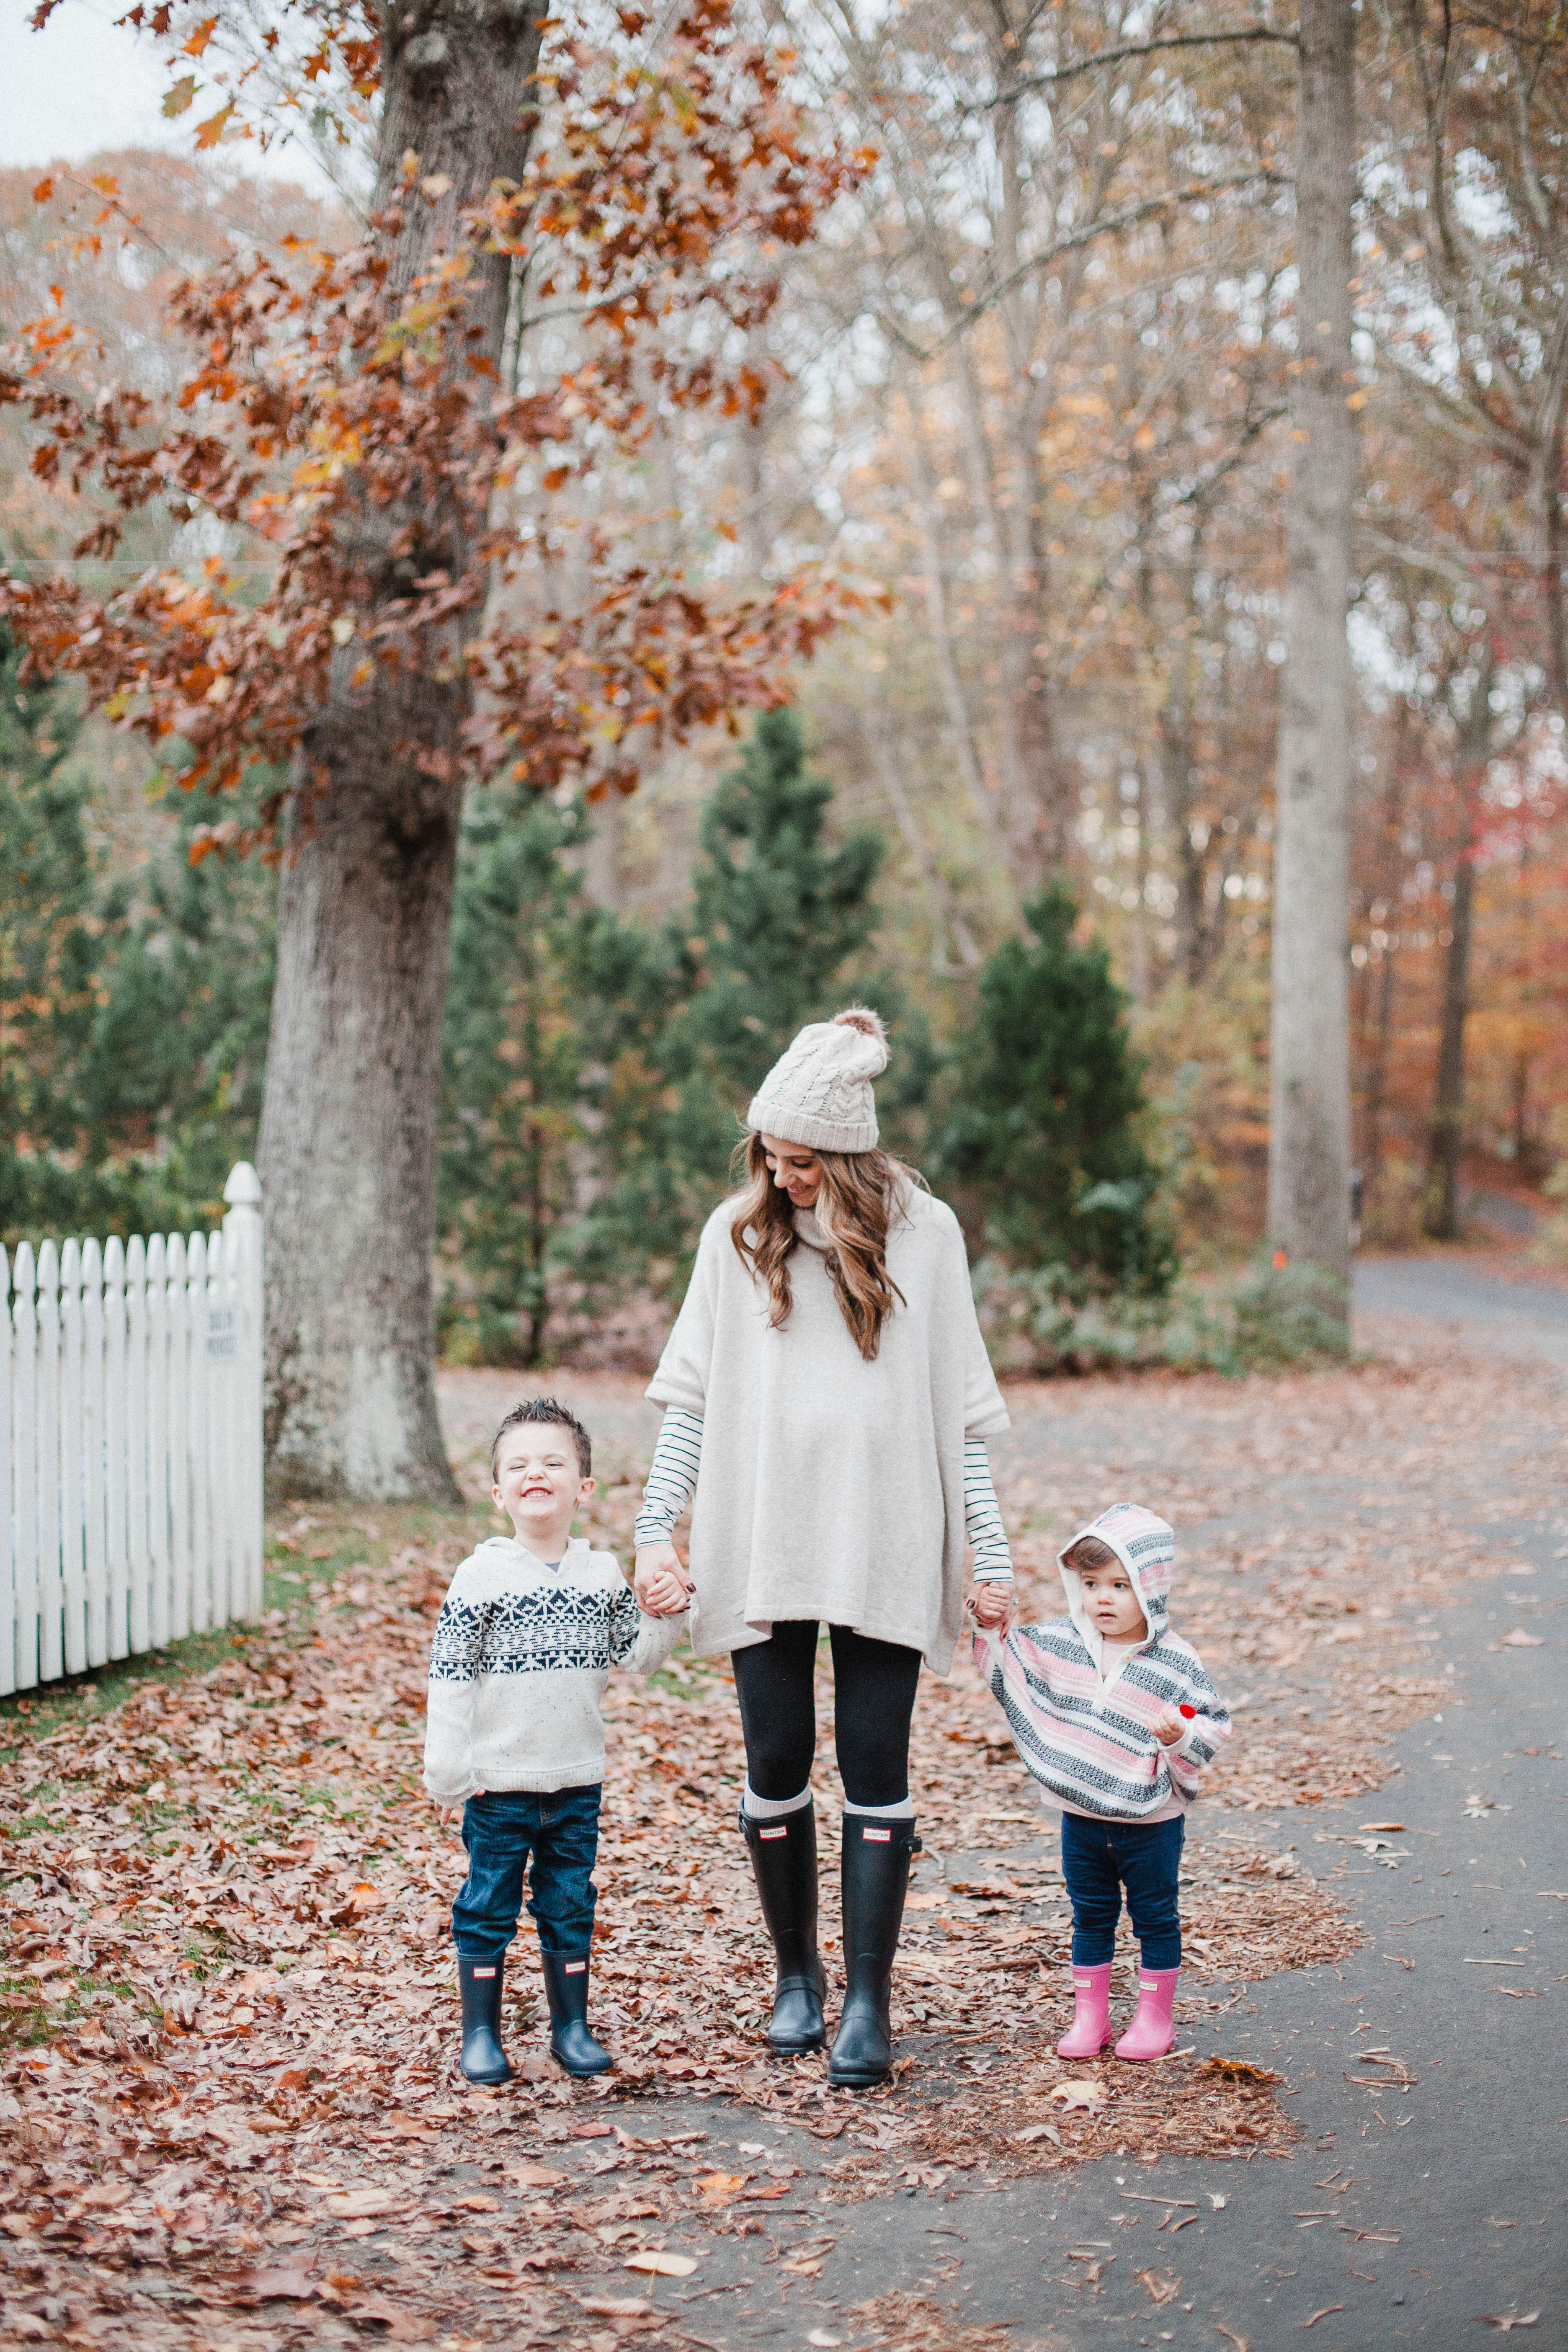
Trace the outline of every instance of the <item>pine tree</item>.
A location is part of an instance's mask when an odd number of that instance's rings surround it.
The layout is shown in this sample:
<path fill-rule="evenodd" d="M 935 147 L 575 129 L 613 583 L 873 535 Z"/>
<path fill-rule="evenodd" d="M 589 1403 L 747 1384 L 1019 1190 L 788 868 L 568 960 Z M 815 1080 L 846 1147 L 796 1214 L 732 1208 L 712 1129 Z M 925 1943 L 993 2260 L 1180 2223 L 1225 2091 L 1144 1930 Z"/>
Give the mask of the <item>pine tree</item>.
<path fill-rule="evenodd" d="M 1032 938 L 1005 940 L 982 967 L 978 1012 L 952 1058 L 963 1093 L 937 1143 L 938 1170 L 983 1215 L 986 1244 L 1019 1267 L 1061 1266 L 1067 1283 L 1157 1293 L 1168 1287 L 1175 1267 L 1170 1237 L 1150 1207 L 1157 1175 L 1140 1138 L 1142 1068 L 1127 1035 L 1125 995 L 1113 981 L 1104 944 L 1075 945 L 1076 905 L 1068 892 L 1054 887 L 1024 909 Z"/>
<path fill-rule="evenodd" d="M 115 874 L 91 835 L 92 777 L 80 767 L 79 724 L 69 688 L 22 687 L 10 652 L 0 662 L 0 1234 L 5 1239 L 188 1226 L 221 1216 L 224 1181 L 236 1158 L 253 1156 L 265 1061 L 271 980 L 274 877 L 258 864 L 210 857 L 193 868 L 187 853 L 195 824 L 216 814 L 205 796 L 177 796 L 168 838 L 142 868 Z"/>
<path fill-rule="evenodd" d="M 439 1226 L 449 1275 L 440 1311 L 448 1346 L 484 1361 L 536 1364 L 546 1350 L 550 1324 L 565 1299 L 580 1306 L 635 1280 L 658 1243 L 664 1144 L 658 1041 L 668 1007 L 672 975 L 643 929 L 586 902 L 576 861 L 590 825 L 582 804 L 563 809 L 517 786 L 475 794 L 465 817 L 455 904 L 444 1045 Z"/>
<path fill-rule="evenodd" d="M 208 856 L 193 866 L 189 849 L 197 826 L 237 816 L 232 799 L 218 808 L 206 794 L 175 793 L 170 838 L 142 871 L 100 881 L 99 902 L 104 948 L 100 964 L 100 1003 L 83 1073 L 84 1096 L 108 1150 L 120 1202 L 116 1222 L 142 1231 L 213 1223 L 223 1214 L 223 1186 L 236 1160 L 255 1158 L 269 1033 L 276 928 L 277 875 L 259 860 Z M 265 777 L 251 778 L 250 793 L 265 790 Z"/>
<path fill-rule="evenodd" d="M 725 773 L 703 815 L 692 915 L 679 929 L 700 967 L 696 992 L 671 1024 L 664 1051 L 680 1094 L 678 1147 L 695 1192 L 708 1197 L 723 1179 L 747 1100 L 802 1024 L 829 1016 L 853 990 L 842 976 L 845 966 L 868 946 L 878 918 L 873 891 L 884 848 L 879 835 L 860 829 L 833 850 L 824 840 L 833 786 L 807 765 L 799 716 L 786 708 L 758 719 L 739 763 Z M 894 1013 L 885 985 L 878 990 L 887 1017 Z"/>
<path fill-rule="evenodd" d="M 21 686 L 17 657 L 8 640 L 0 637 L 0 1236 L 8 1242 L 73 1223 L 82 1159 L 91 1160 L 93 1141 L 81 1110 L 81 1066 L 92 1036 L 98 954 L 94 868 L 84 823 L 86 788 L 68 772 L 79 728 L 71 699 L 62 688 Z"/>

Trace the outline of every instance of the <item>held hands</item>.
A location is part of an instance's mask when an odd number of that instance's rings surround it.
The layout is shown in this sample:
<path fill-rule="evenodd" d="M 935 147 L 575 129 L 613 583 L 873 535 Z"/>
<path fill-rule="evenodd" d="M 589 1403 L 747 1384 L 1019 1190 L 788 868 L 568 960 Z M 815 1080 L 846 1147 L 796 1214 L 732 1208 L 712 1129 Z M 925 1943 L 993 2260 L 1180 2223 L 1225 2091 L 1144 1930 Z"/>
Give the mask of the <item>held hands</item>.
<path fill-rule="evenodd" d="M 1182 1711 L 1170 1703 L 1165 1703 L 1152 1717 L 1150 1727 L 1162 1745 L 1173 1746 L 1180 1741 L 1187 1727 Z"/>
<path fill-rule="evenodd" d="M 971 1601 L 972 1612 L 977 1624 L 986 1631 L 996 1631 L 1005 1624 L 1011 1612 L 1014 1597 L 1014 1585 L 1006 1581 L 980 1583 L 975 1586 Z"/>
<path fill-rule="evenodd" d="M 634 1589 L 640 1608 L 647 1614 L 659 1617 L 679 1614 L 687 1611 L 695 1590 L 688 1577 L 674 1546 L 667 1541 L 640 1548 L 637 1553 Z"/>

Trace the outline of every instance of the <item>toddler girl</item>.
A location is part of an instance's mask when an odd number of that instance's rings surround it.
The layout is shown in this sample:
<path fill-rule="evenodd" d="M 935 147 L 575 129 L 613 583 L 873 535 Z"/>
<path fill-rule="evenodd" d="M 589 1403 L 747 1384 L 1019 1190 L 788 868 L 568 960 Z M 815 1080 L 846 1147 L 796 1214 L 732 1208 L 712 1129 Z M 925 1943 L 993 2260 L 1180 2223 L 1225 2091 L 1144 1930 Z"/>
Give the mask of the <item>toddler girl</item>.
<path fill-rule="evenodd" d="M 1142 1956 L 1138 2011 L 1115 2049 L 1123 2060 L 1163 2057 L 1173 2046 L 1173 2006 L 1181 1958 L 1178 1880 L 1186 1809 L 1201 1772 L 1230 1734 L 1232 1725 L 1194 1650 L 1169 1630 L 1167 1602 L 1173 1562 L 1173 1529 L 1142 1506 L 1121 1504 L 1100 1516 L 1058 1556 L 1069 1614 L 1001 1634 L 1009 1610 L 1005 1593 L 974 1601 L 976 1662 L 1004 1709 L 1020 1757 L 1062 1816 L 1061 1868 L 1073 1911 L 1074 2021 L 1057 2048 L 1068 2058 L 1096 2057 L 1110 2039 L 1108 1995 L 1123 1888 Z"/>

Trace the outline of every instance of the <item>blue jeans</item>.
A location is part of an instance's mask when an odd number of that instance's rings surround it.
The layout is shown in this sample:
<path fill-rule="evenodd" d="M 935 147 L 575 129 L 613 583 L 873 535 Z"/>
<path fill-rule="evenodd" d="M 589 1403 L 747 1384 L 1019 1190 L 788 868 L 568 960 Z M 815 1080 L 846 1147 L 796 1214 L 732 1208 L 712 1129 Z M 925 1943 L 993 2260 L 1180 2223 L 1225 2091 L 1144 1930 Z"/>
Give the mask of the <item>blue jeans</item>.
<path fill-rule="evenodd" d="M 1103 1822 L 1064 1811 L 1061 1820 L 1061 1864 L 1073 1913 L 1072 1959 L 1074 1966 L 1095 1967 L 1112 1960 L 1123 1886 L 1133 1928 L 1140 1941 L 1142 1967 L 1152 1971 L 1179 1968 L 1182 1959 L 1177 1879 L 1184 1836 L 1184 1820 L 1179 1817 L 1154 1823 Z"/>
<path fill-rule="evenodd" d="M 537 1926 L 542 1949 L 552 1956 L 571 1957 L 586 1952 L 591 1943 L 596 1895 L 591 1874 L 596 1857 L 602 1788 L 597 1784 L 547 1792 L 489 1791 L 467 1801 L 461 1830 L 469 1862 L 468 1875 L 453 1906 L 453 1932 L 459 1958 L 479 1961 L 499 1959 L 513 1938 L 522 1902 L 525 1868 L 529 1876 L 528 1911 Z"/>

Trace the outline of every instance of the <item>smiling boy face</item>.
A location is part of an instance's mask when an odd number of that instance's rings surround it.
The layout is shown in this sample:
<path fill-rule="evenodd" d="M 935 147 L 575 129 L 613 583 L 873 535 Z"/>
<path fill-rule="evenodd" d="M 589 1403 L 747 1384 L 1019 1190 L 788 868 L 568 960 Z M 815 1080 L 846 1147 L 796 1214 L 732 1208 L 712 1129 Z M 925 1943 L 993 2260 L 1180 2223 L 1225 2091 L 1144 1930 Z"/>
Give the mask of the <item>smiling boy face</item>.
<path fill-rule="evenodd" d="M 504 1432 L 497 1449 L 492 1498 L 509 1517 L 517 1539 L 538 1557 L 552 1562 L 565 1549 L 574 1512 L 584 1507 L 595 1490 L 595 1480 L 583 1476 L 574 1433 L 562 1424 L 533 1422 L 517 1423 Z"/>

